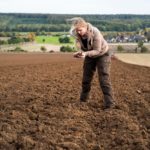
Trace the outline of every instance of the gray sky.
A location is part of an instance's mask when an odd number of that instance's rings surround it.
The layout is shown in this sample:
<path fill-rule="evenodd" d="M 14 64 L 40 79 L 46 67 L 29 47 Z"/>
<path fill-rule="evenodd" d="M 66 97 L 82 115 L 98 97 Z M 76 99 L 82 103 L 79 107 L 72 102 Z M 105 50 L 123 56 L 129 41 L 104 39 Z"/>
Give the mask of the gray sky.
<path fill-rule="evenodd" d="M 0 0 L 0 12 L 12 12 L 31 13 L 49 13 L 68 14 L 149 14 L 150 16 L 150 0 L 73 0 L 41 0 Z"/>

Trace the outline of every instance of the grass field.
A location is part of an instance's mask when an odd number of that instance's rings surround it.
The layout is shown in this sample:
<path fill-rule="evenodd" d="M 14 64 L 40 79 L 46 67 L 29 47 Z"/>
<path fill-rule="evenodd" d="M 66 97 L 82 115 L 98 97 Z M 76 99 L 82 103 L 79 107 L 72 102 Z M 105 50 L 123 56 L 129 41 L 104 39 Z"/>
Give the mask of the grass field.
<path fill-rule="evenodd" d="M 61 36 L 37 36 L 35 40 L 35 42 L 31 43 L 24 43 L 16 44 L 4 45 L 0 46 L 0 53 L 1 51 L 4 52 L 2 51 L 6 52 L 8 50 L 12 50 L 16 48 L 17 47 L 19 47 L 29 52 L 38 52 L 42 50 L 40 49 L 42 45 L 43 46 L 46 47 L 47 51 L 53 50 L 54 51 L 59 51 L 61 46 L 65 45 L 74 46 L 74 40 L 71 36 L 70 40 L 71 38 L 71 42 L 69 43 L 59 43 L 59 37 Z M 43 42 L 43 39 L 45 39 L 45 42 Z"/>
<path fill-rule="evenodd" d="M 37 36 L 35 40 L 36 40 L 37 43 L 42 44 L 43 43 L 48 44 L 61 45 L 72 45 L 74 42 L 74 40 L 71 36 L 70 40 L 71 38 L 71 43 L 67 44 L 69 43 L 65 44 L 59 43 L 59 36 Z M 43 39 L 45 39 L 45 42 L 43 42 Z"/>
<path fill-rule="evenodd" d="M 115 54 L 119 59 L 123 61 L 128 63 L 140 65 L 145 66 L 150 66 L 150 54 L 135 54 L 131 53 L 133 54 L 129 53 L 131 54 L 127 53 L 124 53 L 120 54 L 122 53 L 119 53 Z"/>
<path fill-rule="evenodd" d="M 59 51 L 60 49 L 60 45 L 48 44 L 44 43 L 42 44 L 38 43 L 40 44 L 36 43 L 28 43 L 24 44 L 18 44 L 10 45 L 6 45 L 0 48 L 0 52 L 6 52 L 6 51 L 15 49 L 17 47 L 23 48 L 22 49 L 27 51 L 30 52 L 41 52 L 41 46 L 44 46 L 47 50 L 48 51 L 52 50 L 55 51 Z"/>

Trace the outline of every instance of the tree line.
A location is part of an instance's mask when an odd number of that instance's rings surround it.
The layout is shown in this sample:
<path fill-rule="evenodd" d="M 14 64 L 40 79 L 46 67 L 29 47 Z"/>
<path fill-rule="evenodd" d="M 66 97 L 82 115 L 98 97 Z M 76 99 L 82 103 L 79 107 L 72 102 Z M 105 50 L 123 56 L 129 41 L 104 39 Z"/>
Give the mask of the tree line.
<path fill-rule="evenodd" d="M 140 29 L 149 28 L 150 28 L 150 15 L 122 15 L 124 14 L 118 15 L 78 15 L 58 14 L 36 14 L 16 13 L 0 13 L 0 32 L 43 32 L 41 31 L 50 32 L 58 32 L 67 31 L 70 29 L 70 25 L 66 22 L 66 19 L 74 17 L 82 17 L 87 21 L 91 23 L 97 27 L 102 31 L 115 31 L 119 32 L 128 31 L 136 31 Z"/>

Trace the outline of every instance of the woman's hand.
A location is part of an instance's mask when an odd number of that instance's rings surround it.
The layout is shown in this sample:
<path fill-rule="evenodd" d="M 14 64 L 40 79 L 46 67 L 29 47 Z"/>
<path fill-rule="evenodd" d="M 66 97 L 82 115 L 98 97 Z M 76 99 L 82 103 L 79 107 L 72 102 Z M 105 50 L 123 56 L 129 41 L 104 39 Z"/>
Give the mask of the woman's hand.
<path fill-rule="evenodd" d="M 72 55 L 76 58 L 85 58 L 86 54 L 85 52 L 77 52 Z"/>
<path fill-rule="evenodd" d="M 81 58 L 82 52 L 77 52 L 72 55 L 77 58 Z"/>

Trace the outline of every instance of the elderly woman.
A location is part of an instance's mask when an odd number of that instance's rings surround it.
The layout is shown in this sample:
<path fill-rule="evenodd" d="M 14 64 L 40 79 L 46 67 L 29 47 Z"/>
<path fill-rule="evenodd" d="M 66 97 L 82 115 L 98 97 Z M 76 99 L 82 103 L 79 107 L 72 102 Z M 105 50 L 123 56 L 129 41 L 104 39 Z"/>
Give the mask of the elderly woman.
<path fill-rule="evenodd" d="M 110 79 L 110 67 L 111 59 L 107 42 L 106 42 L 101 33 L 98 29 L 83 19 L 79 17 L 76 17 L 68 20 L 72 22 L 72 28 L 71 26 L 70 34 L 75 37 L 77 47 L 79 50 L 78 52 L 74 53 L 74 57 L 79 58 L 85 58 L 84 61 L 83 70 L 82 89 L 80 97 L 80 101 L 82 102 L 86 102 L 89 96 L 89 94 L 91 87 L 91 83 L 94 73 L 96 69 L 97 68 L 99 80 L 99 83 L 103 93 L 104 97 L 104 109 L 110 108 L 114 107 L 114 102 L 111 84 Z"/>

